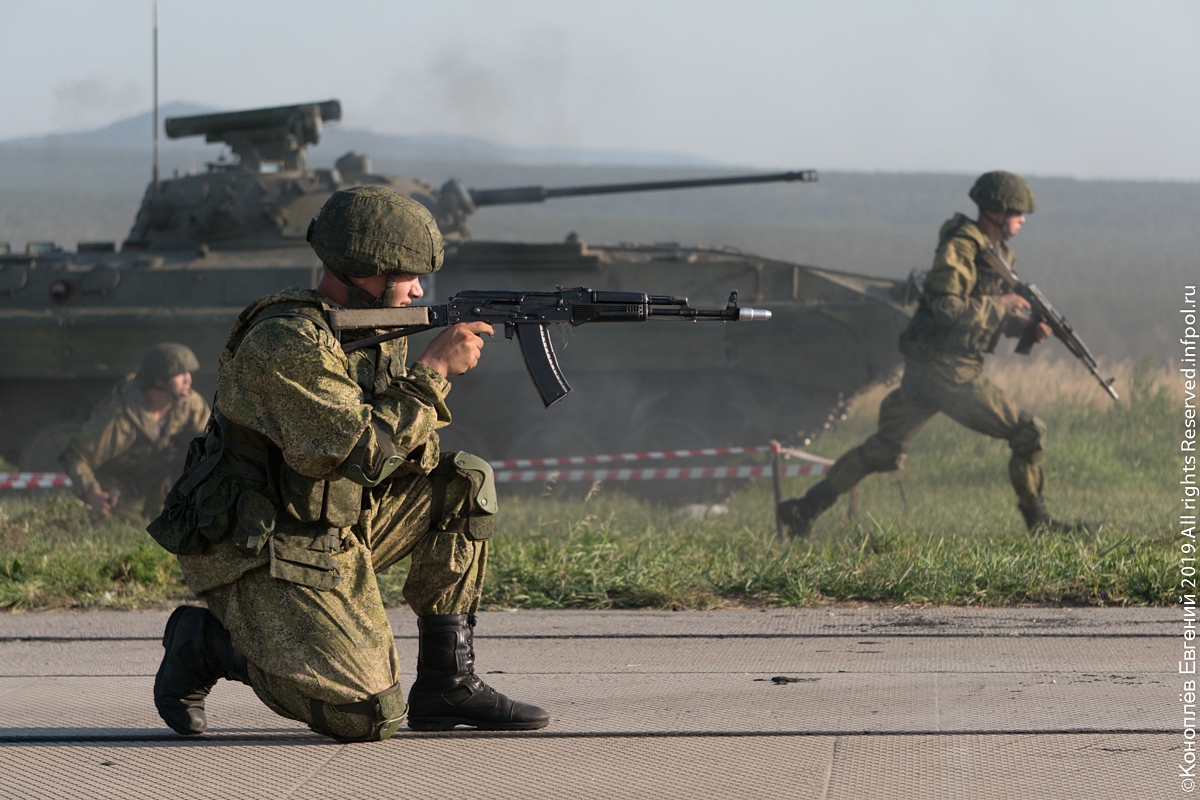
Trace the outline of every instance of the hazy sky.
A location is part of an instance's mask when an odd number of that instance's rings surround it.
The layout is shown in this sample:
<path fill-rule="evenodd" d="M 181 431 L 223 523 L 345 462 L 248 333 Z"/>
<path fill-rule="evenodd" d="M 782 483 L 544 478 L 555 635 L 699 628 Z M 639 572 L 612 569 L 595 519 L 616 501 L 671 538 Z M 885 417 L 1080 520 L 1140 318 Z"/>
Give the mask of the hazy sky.
<path fill-rule="evenodd" d="M 399 133 L 436 132 L 475 135 L 501 143 L 683 152 L 745 166 L 857 170 L 978 172 L 996 168 L 1053 176 L 1200 180 L 1200 3 L 1195 0 L 969 2 L 965 0 L 737 0 L 439 0 L 435 2 L 162 0 L 159 5 L 160 97 L 231 109 L 340 98 L 347 126 Z M 151 0 L 0 0 L 1 138 L 92 128 L 147 109 L 151 99 Z"/>

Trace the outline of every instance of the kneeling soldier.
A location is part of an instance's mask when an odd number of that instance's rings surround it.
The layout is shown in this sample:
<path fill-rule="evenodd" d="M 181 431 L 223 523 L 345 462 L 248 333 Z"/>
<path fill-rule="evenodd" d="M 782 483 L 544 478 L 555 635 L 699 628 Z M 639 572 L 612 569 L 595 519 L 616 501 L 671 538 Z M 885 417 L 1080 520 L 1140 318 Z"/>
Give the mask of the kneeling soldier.
<path fill-rule="evenodd" d="M 154 692 L 157 709 L 169 726 L 183 735 L 205 731 L 204 699 L 219 677 L 248 683 L 271 710 L 342 741 L 388 739 L 405 720 L 415 730 L 444 730 L 463 725 L 492 730 L 527 730 L 548 725 L 547 712 L 494 691 L 475 674 L 472 635 L 496 506 L 494 481 L 488 462 L 466 453 L 440 454 L 436 429 L 449 423 L 447 378 L 476 366 L 489 324 L 457 324 L 438 335 L 410 367 L 404 337 L 345 353 L 326 318 L 330 306 L 399 307 L 423 296 L 419 276 L 437 271 L 443 260 L 442 237 L 427 209 L 385 187 L 365 186 L 334 193 L 309 228 L 309 241 L 325 265 L 317 291 L 294 288 L 261 299 L 240 314 L 221 358 L 214 414 L 205 436 L 194 441 L 187 469 L 149 530 L 167 549 L 178 553 L 184 578 L 209 608 L 178 607 L 167 624 Z M 399 664 L 375 575 L 405 557 L 412 558 L 402 594 L 418 618 L 419 652 L 416 676 L 406 704 L 399 690 Z"/>
<path fill-rule="evenodd" d="M 189 441 L 203 431 L 209 412 L 208 404 L 192 390 L 192 374 L 200 368 L 193 351 L 180 343 L 164 342 L 147 349 L 136 373 L 126 376 L 94 409 L 80 432 L 69 442 L 59 459 L 79 496 L 87 503 L 92 523 L 110 519 L 114 513 L 131 518 L 156 516 L 162 508 L 164 497 L 180 473 Z"/>

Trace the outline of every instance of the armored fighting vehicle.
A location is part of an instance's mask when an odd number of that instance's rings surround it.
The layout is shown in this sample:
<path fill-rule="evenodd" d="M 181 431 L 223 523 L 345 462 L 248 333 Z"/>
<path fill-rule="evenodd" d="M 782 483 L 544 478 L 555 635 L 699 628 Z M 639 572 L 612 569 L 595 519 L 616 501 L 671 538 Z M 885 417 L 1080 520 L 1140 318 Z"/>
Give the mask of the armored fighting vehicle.
<path fill-rule="evenodd" d="M 235 316 L 253 299 L 288 285 L 315 286 L 321 266 L 305 240 L 308 223 L 333 191 L 351 185 L 383 184 L 423 202 L 434 214 L 447 240 L 446 266 L 426 283 L 426 300 L 434 304 L 463 289 L 547 289 L 568 285 L 689 297 L 693 306 L 721 307 L 735 290 L 744 304 L 772 310 L 769 323 L 709 325 L 658 323 L 582 327 L 557 344 L 561 366 L 576 392 L 548 410 L 541 406 L 515 345 L 501 340 L 487 347 L 479 368 L 455 380 L 450 404 L 456 419 L 445 435 L 446 447 L 469 450 L 490 458 L 580 455 L 620 451 L 764 443 L 769 438 L 791 439 L 822 424 L 839 400 L 890 374 L 900 362 L 894 342 L 912 312 L 913 287 L 902 282 L 820 269 L 722 247 L 661 245 L 591 245 L 571 236 L 555 244 L 472 240 L 466 219 L 479 208 L 561 197 L 776 181 L 815 181 L 813 172 L 548 189 L 538 186 L 475 191 L 453 179 L 440 188 L 410 177 L 373 174 L 369 157 L 348 152 L 330 169 L 309 169 L 305 149 L 319 142 L 323 124 L 340 119 L 340 103 L 330 102 L 166 119 L 165 130 L 171 138 L 198 136 L 228 145 L 234 158 L 208 164 L 206 172 L 150 183 L 126 242 L 82 242 L 70 253 L 49 242 L 31 242 L 19 253 L 0 243 L 0 454 L 28 470 L 56 469 L 55 456 L 98 398 L 136 364 L 146 346 L 162 340 L 189 344 L 202 362 L 197 388 L 211 396 L 217 359 Z M 418 355 L 424 343 L 415 337 L 411 350 Z"/>

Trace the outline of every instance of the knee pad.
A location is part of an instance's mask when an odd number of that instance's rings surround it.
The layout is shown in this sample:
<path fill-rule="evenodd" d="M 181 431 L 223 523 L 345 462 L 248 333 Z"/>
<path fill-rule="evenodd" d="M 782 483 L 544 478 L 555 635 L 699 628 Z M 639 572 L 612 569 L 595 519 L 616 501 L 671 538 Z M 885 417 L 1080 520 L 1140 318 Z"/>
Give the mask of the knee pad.
<path fill-rule="evenodd" d="M 397 683 L 387 689 L 359 701 L 335 705 L 310 697 L 311 727 L 317 733 L 345 742 L 383 741 L 391 737 L 405 720 L 407 713 L 407 706 Z"/>
<path fill-rule="evenodd" d="M 1021 412 L 1018 423 L 1008 437 L 1009 445 L 1015 455 L 1027 458 L 1032 458 L 1043 450 L 1047 431 L 1046 424 L 1032 414 Z"/>
<path fill-rule="evenodd" d="M 896 471 L 902 468 L 906 454 L 902 446 L 884 440 L 876 436 L 870 436 L 860 448 L 866 471 L 870 473 Z"/>
<path fill-rule="evenodd" d="M 493 470 L 486 460 L 465 451 L 445 454 L 430 476 L 432 481 L 431 528 L 462 533 L 474 541 L 484 541 L 490 538 L 494 530 L 494 516 L 498 506 Z M 447 487 L 450 481 L 457 478 L 467 483 L 467 495 L 457 516 L 443 527 L 439 527 L 445 507 Z"/>

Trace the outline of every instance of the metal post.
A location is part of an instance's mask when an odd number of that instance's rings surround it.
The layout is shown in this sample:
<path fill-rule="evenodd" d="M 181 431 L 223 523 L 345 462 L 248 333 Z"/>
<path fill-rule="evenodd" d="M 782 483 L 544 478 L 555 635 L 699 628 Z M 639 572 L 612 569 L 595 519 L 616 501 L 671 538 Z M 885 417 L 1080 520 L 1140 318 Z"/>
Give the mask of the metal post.
<path fill-rule="evenodd" d="M 907 514 L 909 510 L 909 506 L 907 500 L 905 484 L 903 476 L 896 478 L 895 483 L 899 491 L 900 496 L 903 505 L 904 513 Z"/>
<path fill-rule="evenodd" d="M 777 538 L 782 541 L 786 538 L 783 521 L 780 515 L 779 507 L 783 500 L 782 485 L 782 461 L 781 446 L 779 442 L 773 440 L 769 443 L 771 447 L 771 464 L 774 494 L 776 530 Z"/>

